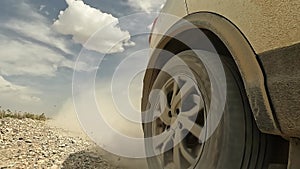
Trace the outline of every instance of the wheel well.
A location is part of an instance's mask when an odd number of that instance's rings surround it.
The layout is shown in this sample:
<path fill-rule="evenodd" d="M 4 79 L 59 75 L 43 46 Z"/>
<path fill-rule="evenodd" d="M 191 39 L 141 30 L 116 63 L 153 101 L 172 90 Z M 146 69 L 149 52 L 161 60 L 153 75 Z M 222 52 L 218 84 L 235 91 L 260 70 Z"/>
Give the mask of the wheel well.
<path fill-rule="evenodd" d="M 202 12 L 189 15 L 186 17 L 184 22 L 179 22 L 173 26 L 175 29 L 170 29 L 167 35 L 172 35 L 173 32 L 178 32 L 173 36 L 163 37 L 157 48 L 169 52 L 161 52 L 154 50 L 150 59 L 148 67 L 156 68 L 157 65 L 159 69 L 172 57 L 176 54 L 185 50 L 194 49 L 204 50 L 215 53 L 216 52 L 220 55 L 227 57 L 234 62 L 235 67 L 238 71 L 243 81 L 244 87 L 247 93 L 249 103 L 257 124 L 260 130 L 265 133 L 279 135 L 283 135 L 277 121 L 276 116 L 272 110 L 266 89 L 264 76 L 261 68 L 256 58 L 256 54 L 246 38 L 238 28 L 231 22 L 225 18 L 217 14 L 206 12 Z M 143 86 L 145 94 L 151 87 L 159 71 L 159 70 L 154 69 L 146 71 L 144 82 L 147 86 Z M 196 28 L 186 28 L 186 20 L 196 26 Z M 195 36 L 194 31 L 199 31 L 199 28 L 203 33 L 199 36 Z M 207 37 L 211 44 L 203 43 L 203 40 L 207 42 Z M 142 105 L 142 110 L 145 110 L 145 105 Z M 181 38 L 187 38 L 182 41 Z"/>
<path fill-rule="evenodd" d="M 188 30 L 178 35 L 174 38 L 173 37 L 167 45 L 166 45 L 164 49 L 174 53 L 175 54 L 184 50 L 188 50 L 189 48 L 183 43 L 177 40 L 177 36 L 187 36 L 194 33 L 192 32 L 195 30 L 191 29 L 193 30 Z M 208 30 L 204 29 L 200 29 L 207 37 L 211 42 L 214 46 L 216 50 L 217 50 L 219 54 L 226 55 L 230 54 L 223 42 L 212 32 Z M 192 38 L 192 43 L 200 44 L 202 40 L 203 41 L 204 40 L 203 37 L 199 37 L 195 38 Z M 209 51 L 212 52 L 213 52 L 210 47 L 201 45 L 202 46 L 198 46 L 196 49 Z"/>
<path fill-rule="evenodd" d="M 202 50 L 210 52 L 220 54 L 218 55 L 226 57 L 230 59 L 234 62 L 233 58 L 223 42 L 212 32 L 206 29 L 198 29 L 194 28 L 196 29 L 191 29 L 183 32 L 177 35 L 170 39 L 170 41 L 162 48 L 164 52 L 161 52 L 157 58 L 156 63 L 156 65 L 161 65 L 157 67 L 160 67 L 166 63 L 169 59 L 180 52 L 193 49 L 194 50 Z M 194 32 L 199 32 L 199 30 L 206 36 L 190 36 L 192 35 L 198 34 Z M 207 41 L 207 39 L 211 42 L 210 44 L 204 43 L 201 42 L 206 41 Z M 155 76 L 157 75 L 159 71 L 155 71 L 157 72 L 153 75 Z M 185 41 L 188 39 L 188 42 Z"/>

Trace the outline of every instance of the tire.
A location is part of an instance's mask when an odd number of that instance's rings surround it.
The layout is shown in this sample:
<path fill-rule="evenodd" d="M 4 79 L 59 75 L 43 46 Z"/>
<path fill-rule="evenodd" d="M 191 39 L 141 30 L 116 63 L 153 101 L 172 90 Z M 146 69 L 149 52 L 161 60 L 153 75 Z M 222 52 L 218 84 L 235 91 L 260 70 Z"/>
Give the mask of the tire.
<path fill-rule="evenodd" d="M 201 97 L 199 101 L 189 100 L 187 104 L 193 104 L 192 108 L 200 102 L 203 102 L 203 108 L 199 108 L 196 116 L 193 121 L 195 126 L 188 131 L 179 128 L 186 125 L 180 121 L 180 115 L 185 116 L 184 112 L 182 107 L 175 110 L 171 108 L 159 108 L 154 110 L 151 106 L 153 103 L 149 104 L 151 99 L 143 99 L 150 98 L 150 93 L 144 92 L 142 100 L 148 102 L 148 111 L 146 115 L 147 119 L 156 119 L 143 125 L 147 158 L 149 169 L 173 168 L 176 169 L 193 168 L 200 169 L 263 169 L 268 168 L 269 164 L 274 162 L 273 157 L 268 157 L 273 150 L 273 156 L 276 156 L 273 143 L 279 138 L 261 133 L 258 129 L 253 118 L 240 76 L 234 65 L 234 62 L 225 56 L 220 57 L 224 69 L 226 80 L 226 99 L 223 114 L 218 124 L 212 124 L 207 118 L 209 115 L 209 107 L 212 102 L 211 90 L 212 88 L 212 81 L 209 77 L 209 72 L 199 57 L 203 56 L 208 57 L 216 54 L 203 51 L 201 55 L 197 55 L 192 51 L 188 50 L 175 55 L 179 58 L 188 66 L 191 71 L 187 71 L 182 67 L 168 61 L 162 69 L 167 66 L 168 73 L 160 71 L 154 81 L 151 90 L 144 88 L 145 91 L 151 91 L 155 89 L 166 91 L 165 95 L 167 103 L 163 103 L 159 96 L 154 99 L 158 105 L 165 104 L 172 108 L 173 93 L 184 91 L 183 86 L 189 81 L 189 77 L 194 77 L 194 83 L 193 92 L 188 94 L 193 98 Z M 187 80 L 183 80 L 182 89 L 178 81 L 173 85 L 178 85 L 178 90 L 171 91 L 171 98 L 167 99 L 170 91 L 164 88 L 177 77 L 183 79 L 187 76 Z M 159 139 L 157 144 L 154 136 L 158 136 L 163 133 L 171 133 L 172 136 L 164 142 Z M 201 135 L 204 131 L 206 137 L 211 125 L 217 125 L 212 135 L 207 138 L 200 140 Z M 177 128 L 182 137 L 180 141 L 176 142 L 176 134 Z M 201 134 L 196 138 L 194 128 L 201 128 Z M 166 120 L 166 111 L 171 119 Z M 156 111 L 161 111 L 162 115 L 158 116 Z M 282 141 L 278 143 L 283 147 Z M 208 128 L 203 127 L 207 123 Z M 213 91 L 222 93 L 220 88 L 219 91 Z M 179 120 L 172 120 L 177 117 Z M 170 148 L 165 148 L 167 144 Z M 163 154 L 157 153 L 157 148 L 159 152 Z M 281 163 L 286 162 L 283 159 Z M 181 102 L 185 101 L 182 98 Z"/>

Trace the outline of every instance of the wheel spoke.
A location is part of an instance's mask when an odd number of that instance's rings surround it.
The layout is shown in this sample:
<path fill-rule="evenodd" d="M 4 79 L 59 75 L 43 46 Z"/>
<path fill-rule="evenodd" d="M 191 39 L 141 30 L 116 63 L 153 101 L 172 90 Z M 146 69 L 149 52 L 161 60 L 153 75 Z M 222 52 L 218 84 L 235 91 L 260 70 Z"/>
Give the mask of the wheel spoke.
<path fill-rule="evenodd" d="M 195 105 L 194 107 L 187 111 L 183 112 L 181 112 L 181 115 L 187 117 L 193 117 L 197 115 L 198 115 L 198 114 L 200 110 L 198 105 Z"/>
<path fill-rule="evenodd" d="M 199 112 L 204 109 L 204 106 L 203 102 L 200 98 L 200 96 L 194 94 L 193 96 L 193 100 L 194 100 L 196 105 L 189 110 L 187 111 L 181 112 L 181 115 L 187 117 L 196 117 L 194 116 L 198 115 Z"/>
<path fill-rule="evenodd" d="M 184 85 L 180 88 L 180 92 L 179 92 L 175 95 L 173 100 L 172 101 L 171 105 L 173 106 L 177 106 L 180 102 L 180 101 L 185 99 L 193 90 L 194 89 L 194 85 L 193 83 L 189 81 L 185 81 Z"/>
<path fill-rule="evenodd" d="M 181 116 L 181 114 L 178 118 L 180 123 L 181 122 L 183 126 L 183 128 L 184 128 L 191 132 L 196 138 L 199 138 L 202 130 L 202 127 L 188 118 L 189 117 Z"/>
<path fill-rule="evenodd" d="M 181 153 L 184 158 L 191 164 L 193 164 L 195 162 L 195 158 L 191 155 L 183 144 L 184 143 L 181 143 L 179 144 Z"/>
<path fill-rule="evenodd" d="M 194 87 L 194 83 L 190 81 L 186 81 L 182 87 L 180 91 L 182 100 L 183 100 L 193 91 Z"/>
<path fill-rule="evenodd" d="M 162 121 L 164 123 L 167 125 L 170 125 L 171 121 L 171 120 L 168 115 L 169 109 L 170 109 L 167 104 L 167 100 L 165 96 L 166 95 L 162 95 L 160 96 L 159 105 L 160 111 L 161 113 L 159 117 Z"/>
<path fill-rule="evenodd" d="M 167 108 L 167 99 L 165 94 L 161 94 L 159 98 L 159 107 L 161 112 L 164 112 Z"/>
<path fill-rule="evenodd" d="M 171 123 L 171 119 L 169 117 L 167 112 L 163 112 L 160 116 L 161 117 L 159 117 L 162 122 L 166 125 L 170 125 Z"/>
<path fill-rule="evenodd" d="M 182 164 L 181 163 L 180 148 L 178 143 L 181 141 L 181 131 L 179 130 L 178 129 L 175 133 L 175 137 L 173 151 L 173 160 L 175 164 L 175 168 L 180 169 L 181 169 Z"/>
<path fill-rule="evenodd" d="M 201 96 L 194 94 L 192 95 L 194 103 L 198 105 L 199 109 L 200 110 L 204 109 L 204 105 L 205 107 L 204 102 L 201 98 Z"/>
<path fill-rule="evenodd" d="M 178 78 L 175 78 L 174 76 L 173 88 L 173 92 L 172 96 L 171 103 L 173 103 L 175 98 L 178 93 L 179 88 L 178 85 Z"/>
<path fill-rule="evenodd" d="M 152 132 L 155 136 L 158 132 L 159 124 L 156 124 L 159 122 L 156 121 L 155 125 L 152 126 Z"/>
<path fill-rule="evenodd" d="M 198 124 L 197 124 L 193 125 L 193 126 L 190 131 L 196 138 L 200 139 L 200 135 L 202 130 L 202 126 L 201 128 Z"/>
<path fill-rule="evenodd" d="M 167 142 L 164 142 L 161 148 L 161 153 L 164 153 L 171 149 L 171 145 L 169 145 L 172 140 L 173 139 L 169 138 L 165 141 Z"/>
<path fill-rule="evenodd" d="M 165 152 L 166 153 L 171 149 L 173 144 L 172 145 L 173 141 L 170 136 L 162 145 L 160 151 L 161 154 L 158 156 L 160 156 L 162 165 L 164 166 L 167 164 L 165 163 L 169 161 L 167 159 L 166 161 L 166 156 Z"/>
<path fill-rule="evenodd" d="M 194 103 L 200 103 L 201 101 L 201 97 L 199 95 L 193 94 L 193 97 L 192 95 Z"/>
<path fill-rule="evenodd" d="M 163 146 L 165 149 L 167 145 L 164 144 L 168 144 L 171 140 L 172 142 L 172 136 L 173 138 L 174 131 L 170 130 L 171 131 L 165 131 L 159 135 L 157 136 L 153 139 L 154 141 L 153 146 L 156 150 L 160 150 L 160 153 L 164 153 L 162 152 L 166 150 L 164 150 L 162 151 Z"/>
<path fill-rule="evenodd" d="M 173 109 L 175 107 L 180 103 L 181 99 L 181 95 L 179 94 L 177 94 L 174 98 L 171 105 Z"/>

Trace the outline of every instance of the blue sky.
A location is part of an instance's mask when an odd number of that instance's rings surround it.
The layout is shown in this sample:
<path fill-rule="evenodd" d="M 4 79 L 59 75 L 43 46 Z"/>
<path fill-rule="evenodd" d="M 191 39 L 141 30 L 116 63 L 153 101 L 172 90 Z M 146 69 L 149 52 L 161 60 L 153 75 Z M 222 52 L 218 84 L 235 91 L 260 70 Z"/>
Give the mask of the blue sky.
<path fill-rule="evenodd" d="M 116 67 L 127 56 L 136 51 L 148 48 L 147 39 L 147 35 L 140 35 L 138 32 L 148 31 L 148 27 L 151 23 L 154 16 L 145 14 L 143 18 L 136 17 L 137 21 L 129 21 L 125 16 L 141 12 L 151 12 L 160 10 L 162 2 L 157 0 L 153 1 L 125 0 L 87 0 L 81 1 L 69 0 L 65 1 L 57 0 L 46 1 L 36 0 L 0 0 L 0 7 L 0 105 L 4 108 L 8 108 L 12 110 L 17 110 L 41 113 L 52 114 L 60 110 L 62 105 L 72 97 L 72 77 L 74 71 L 81 72 L 88 72 L 97 67 L 93 67 L 90 65 L 101 58 L 105 57 L 104 61 L 97 74 L 97 82 L 101 83 L 105 83 L 107 78 L 111 77 Z M 87 54 L 86 58 L 78 62 L 76 69 L 74 66 L 79 53 L 84 47 L 84 51 L 80 54 Z M 94 41 L 87 44 L 85 43 L 100 27 L 106 25 L 101 31 L 94 35 Z M 128 66 L 128 70 L 135 65 L 138 59 Z M 145 58 L 140 60 L 145 62 Z M 119 43 L 118 39 L 122 39 Z"/>

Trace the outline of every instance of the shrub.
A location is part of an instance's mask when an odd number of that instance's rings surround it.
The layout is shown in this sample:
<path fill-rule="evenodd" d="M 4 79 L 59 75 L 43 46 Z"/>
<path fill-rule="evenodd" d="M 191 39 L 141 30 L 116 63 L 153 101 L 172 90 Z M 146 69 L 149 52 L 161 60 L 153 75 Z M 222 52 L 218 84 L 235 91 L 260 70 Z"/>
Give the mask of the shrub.
<path fill-rule="evenodd" d="M 13 112 L 9 109 L 5 110 L 1 110 L 1 105 L 0 108 L 0 119 L 7 118 L 21 119 L 28 118 L 33 120 L 37 120 L 46 121 L 48 119 L 44 113 L 43 113 L 39 115 L 32 113 L 24 112 L 18 111 L 20 112 Z"/>

